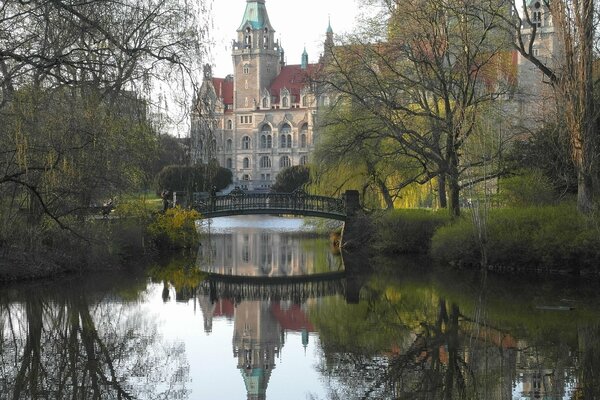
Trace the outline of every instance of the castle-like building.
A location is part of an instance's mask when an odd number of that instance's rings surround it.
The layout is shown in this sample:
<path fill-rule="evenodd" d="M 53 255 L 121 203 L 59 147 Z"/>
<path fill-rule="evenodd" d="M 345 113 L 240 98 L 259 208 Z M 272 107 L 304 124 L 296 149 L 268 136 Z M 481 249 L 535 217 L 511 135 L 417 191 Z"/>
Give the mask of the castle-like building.
<path fill-rule="evenodd" d="M 270 22 L 264 0 L 247 0 L 244 13 L 232 46 L 233 73 L 223 78 L 213 77 L 210 65 L 205 66 L 203 83 L 192 108 L 191 129 L 191 159 L 193 163 L 206 163 L 213 160 L 232 171 L 234 185 L 246 190 L 269 190 L 279 172 L 286 167 L 307 164 L 318 135 L 315 120 L 319 107 L 328 105 L 329 99 L 326 93 L 320 93 L 310 79 L 323 66 L 323 57 L 317 64 L 309 64 L 306 49 L 301 56 L 301 64 L 286 65 L 283 47 L 275 37 L 275 30 Z M 511 131 L 531 131 L 537 129 L 555 113 L 553 89 L 540 70 L 514 49 L 511 64 L 516 74 L 514 95 L 506 103 L 508 122 Z M 560 43 L 547 5 L 540 0 L 530 0 L 527 5 L 528 16 L 535 26 L 529 26 L 525 19 L 521 32 L 525 43 L 535 34 L 531 54 L 550 67 L 561 64 Z M 333 43 L 333 33 L 330 25 L 324 38 L 324 55 Z"/>
<path fill-rule="evenodd" d="M 268 190 L 274 182 L 279 171 L 290 166 L 307 164 L 315 142 L 315 117 L 318 105 L 327 102 L 326 98 L 317 96 L 309 78 L 317 69 L 319 64 L 309 64 L 306 49 L 301 56 L 301 64 L 286 66 L 283 47 L 275 39 L 275 31 L 270 22 L 264 0 L 247 0 L 241 24 L 237 30 L 237 39 L 232 42 L 232 53 L 234 73 L 224 78 L 213 78 L 210 66 L 205 66 L 203 83 L 193 109 L 191 122 L 192 162 L 204 163 L 214 159 L 223 167 L 230 169 L 233 174 L 233 184 L 247 190 Z M 330 25 L 326 32 L 325 46 L 334 40 Z"/>

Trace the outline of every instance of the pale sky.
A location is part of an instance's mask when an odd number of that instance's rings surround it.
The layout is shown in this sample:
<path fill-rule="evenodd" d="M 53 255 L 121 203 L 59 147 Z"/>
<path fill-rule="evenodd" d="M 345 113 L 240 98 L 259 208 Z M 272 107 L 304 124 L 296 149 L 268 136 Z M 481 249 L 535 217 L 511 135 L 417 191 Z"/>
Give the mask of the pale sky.
<path fill-rule="evenodd" d="M 309 63 L 317 62 L 322 51 L 329 17 L 334 35 L 351 32 L 355 24 L 355 19 L 359 12 L 360 0 L 266 0 L 265 3 L 270 21 L 275 31 L 275 38 L 279 40 L 285 52 L 286 64 L 300 64 L 302 52 L 305 46 L 309 57 Z M 247 0 L 213 0 L 213 21 L 214 27 L 210 35 L 215 44 L 211 51 L 214 77 L 222 77 L 233 72 L 231 53 L 231 41 L 237 37 L 237 29 L 241 23 Z"/>

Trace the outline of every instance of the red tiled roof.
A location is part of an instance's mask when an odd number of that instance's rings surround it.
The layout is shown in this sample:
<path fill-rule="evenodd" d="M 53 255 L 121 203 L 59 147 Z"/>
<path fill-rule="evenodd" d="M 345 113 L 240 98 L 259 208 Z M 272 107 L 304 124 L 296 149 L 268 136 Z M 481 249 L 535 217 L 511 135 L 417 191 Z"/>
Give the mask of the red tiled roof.
<path fill-rule="evenodd" d="M 271 304 L 271 311 L 283 329 L 298 332 L 305 328 L 309 332 L 316 332 L 312 324 L 311 324 L 303 310 L 297 305 L 292 305 L 289 309 L 283 310 L 278 303 Z"/>
<path fill-rule="evenodd" d="M 213 312 L 213 316 L 216 317 L 224 316 L 230 318 L 234 317 L 234 305 L 231 300 L 225 299 L 221 299 L 215 304 L 215 308 Z"/>
<path fill-rule="evenodd" d="M 224 78 L 213 78 L 212 80 L 216 93 L 218 97 L 223 99 L 224 104 L 233 105 L 233 80 Z"/>
<path fill-rule="evenodd" d="M 306 69 L 302 69 L 300 65 L 287 65 L 282 68 L 280 73 L 273 82 L 270 88 L 270 92 L 274 99 L 273 102 L 278 104 L 281 89 L 286 88 L 289 90 L 291 95 L 293 96 L 294 102 L 300 102 L 300 92 L 305 86 L 309 84 L 309 78 L 316 70 L 318 64 L 308 64 Z"/>

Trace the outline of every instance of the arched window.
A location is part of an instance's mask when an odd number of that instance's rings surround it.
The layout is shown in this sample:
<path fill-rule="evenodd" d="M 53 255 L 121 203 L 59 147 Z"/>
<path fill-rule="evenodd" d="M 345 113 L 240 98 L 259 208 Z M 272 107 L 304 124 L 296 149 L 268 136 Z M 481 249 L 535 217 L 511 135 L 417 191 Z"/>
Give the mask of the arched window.
<path fill-rule="evenodd" d="M 305 155 L 300 158 L 300 165 L 304 165 L 308 164 L 308 157 Z"/>
<path fill-rule="evenodd" d="M 287 156 L 283 156 L 280 158 L 280 162 L 279 164 L 280 168 L 284 168 L 292 166 L 291 165 L 291 161 L 289 157 Z"/>
<path fill-rule="evenodd" d="M 271 131 L 272 131 L 271 127 L 267 124 L 266 124 L 262 126 L 261 130 L 260 147 L 263 148 L 272 148 L 272 138 Z"/>
<path fill-rule="evenodd" d="M 250 27 L 247 27 L 244 41 L 245 48 L 251 48 L 252 42 L 251 30 Z"/>
<path fill-rule="evenodd" d="M 227 129 L 231 130 L 232 128 L 232 121 L 230 118 L 227 122 Z"/>
<path fill-rule="evenodd" d="M 302 105 L 303 107 L 307 107 L 308 105 L 308 99 L 306 95 L 302 96 L 302 101 L 301 99 Z"/>
<path fill-rule="evenodd" d="M 246 136 L 245 135 L 242 139 L 242 149 L 250 149 L 250 137 Z"/>
<path fill-rule="evenodd" d="M 300 147 L 302 148 L 306 148 L 307 146 L 307 138 L 306 134 L 302 133 L 300 136 Z"/>
<path fill-rule="evenodd" d="M 291 148 L 292 146 L 292 140 L 291 129 L 290 125 L 286 124 L 285 124 L 281 127 L 280 132 L 281 132 L 280 141 L 280 147 L 283 148 Z"/>
<path fill-rule="evenodd" d="M 262 156 L 260 159 L 260 168 L 271 168 L 271 159 L 267 156 Z"/>
<path fill-rule="evenodd" d="M 234 168 L 233 167 L 232 159 L 231 158 L 227 158 L 226 163 L 226 168 L 230 169 Z"/>
<path fill-rule="evenodd" d="M 243 160 L 243 168 L 245 168 L 246 169 L 250 167 L 250 163 L 249 158 L 245 157 Z"/>
<path fill-rule="evenodd" d="M 289 101 L 287 96 L 282 98 L 282 107 L 289 107 Z"/>
<path fill-rule="evenodd" d="M 232 149 L 232 139 L 227 139 L 226 144 L 226 151 L 231 151 Z"/>
<path fill-rule="evenodd" d="M 268 98 L 266 97 L 265 96 L 262 100 L 262 107 L 264 108 L 268 108 Z"/>
<path fill-rule="evenodd" d="M 534 4 L 534 9 L 532 17 L 532 21 L 537 27 L 541 27 L 542 18 L 542 14 L 541 9 L 540 11 L 541 5 L 539 1 Z"/>
<path fill-rule="evenodd" d="M 304 123 L 300 129 L 300 147 L 302 148 L 306 148 L 307 146 L 308 125 L 308 124 Z"/>
<path fill-rule="evenodd" d="M 202 151 L 203 149 L 203 141 L 201 140 L 199 140 L 198 145 L 199 150 Z"/>
<path fill-rule="evenodd" d="M 243 67 L 243 73 L 245 74 L 249 74 L 250 68 L 249 64 L 245 64 Z"/>

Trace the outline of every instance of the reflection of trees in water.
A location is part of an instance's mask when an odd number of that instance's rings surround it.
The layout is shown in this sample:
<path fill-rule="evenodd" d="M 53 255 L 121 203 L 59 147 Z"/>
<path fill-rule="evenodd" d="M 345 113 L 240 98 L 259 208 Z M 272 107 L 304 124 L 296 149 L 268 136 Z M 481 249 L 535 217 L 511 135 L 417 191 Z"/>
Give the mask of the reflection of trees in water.
<path fill-rule="evenodd" d="M 368 287 L 362 291 L 360 304 L 352 305 L 328 300 L 318 309 L 311 310 L 311 320 L 320 332 L 323 364 L 321 368 L 330 385 L 330 398 L 359 399 L 476 399 L 511 400 L 515 391 L 526 398 L 565 399 L 600 399 L 600 329 L 596 323 L 580 321 L 581 326 L 564 324 L 557 329 L 542 317 L 537 320 L 537 330 L 527 330 L 521 320 L 512 321 L 510 330 L 517 332 L 514 337 L 506 330 L 488 325 L 484 317 L 490 309 L 473 301 L 475 319 L 464 314 L 458 304 L 439 297 L 430 286 L 398 288 L 386 283 Z"/>
<path fill-rule="evenodd" d="M 82 289 L 73 288 L 49 301 L 39 291 L 31 291 L 23 302 L 9 302 L 3 299 L 0 310 L 0 366 L 2 373 L 0 380 L 0 399 L 28 399 L 39 398 L 62 399 L 68 398 L 79 399 L 122 399 L 187 398 L 185 383 L 188 379 L 188 367 L 185 358 L 185 350 L 181 344 L 163 344 L 157 332 L 156 322 L 143 316 L 140 309 L 131 305 L 108 300 L 90 304 Z"/>

